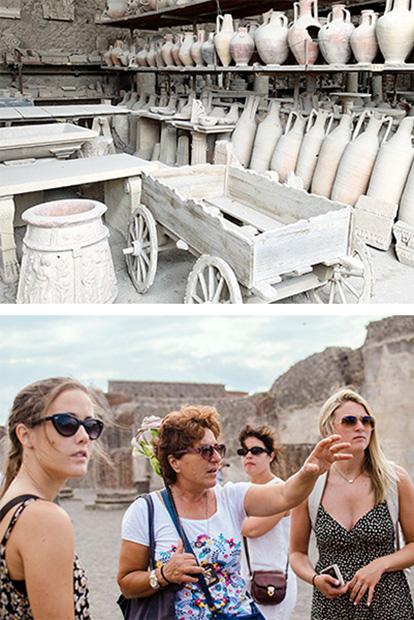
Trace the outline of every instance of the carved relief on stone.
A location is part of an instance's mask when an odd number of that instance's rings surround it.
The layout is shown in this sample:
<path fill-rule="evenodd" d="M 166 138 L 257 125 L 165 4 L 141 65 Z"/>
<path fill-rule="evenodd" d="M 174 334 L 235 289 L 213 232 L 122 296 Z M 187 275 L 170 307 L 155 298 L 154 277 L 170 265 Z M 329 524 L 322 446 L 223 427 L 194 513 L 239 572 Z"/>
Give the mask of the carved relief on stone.
<path fill-rule="evenodd" d="M 75 16 L 74 14 L 75 8 L 74 9 L 75 0 L 59 0 L 57 3 L 56 0 L 42 0 L 43 15 L 45 19 L 57 20 L 66 21 L 73 21 Z"/>

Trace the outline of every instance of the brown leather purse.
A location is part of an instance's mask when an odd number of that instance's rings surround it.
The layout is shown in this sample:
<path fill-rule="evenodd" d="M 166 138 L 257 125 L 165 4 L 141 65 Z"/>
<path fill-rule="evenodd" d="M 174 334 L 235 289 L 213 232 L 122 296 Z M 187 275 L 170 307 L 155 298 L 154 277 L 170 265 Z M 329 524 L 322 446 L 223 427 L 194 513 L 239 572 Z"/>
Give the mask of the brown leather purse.
<path fill-rule="evenodd" d="M 250 564 L 250 560 L 246 536 L 243 536 L 244 547 L 251 585 L 251 595 L 254 601 L 263 605 L 274 605 L 278 604 L 284 600 L 286 593 L 288 575 L 289 555 L 288 557 L 285 572 L 277 570 L 272 571 L 258 570 L 252 572 Z"/>

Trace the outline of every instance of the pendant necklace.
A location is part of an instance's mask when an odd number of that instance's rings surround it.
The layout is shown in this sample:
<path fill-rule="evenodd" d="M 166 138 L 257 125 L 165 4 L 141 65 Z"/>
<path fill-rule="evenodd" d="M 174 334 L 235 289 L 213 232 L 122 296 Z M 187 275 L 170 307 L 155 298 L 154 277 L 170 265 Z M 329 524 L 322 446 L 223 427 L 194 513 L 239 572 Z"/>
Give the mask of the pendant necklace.
<path fill-rule="evenodd" d="M 355 478 L 351 479 L 346 478 L 337 468 L 333 466 L 334 470 L 349 484 L 353 484 L 357 478 L 361 476 L 363 472 L 362 469 L 360 472 Z"/>

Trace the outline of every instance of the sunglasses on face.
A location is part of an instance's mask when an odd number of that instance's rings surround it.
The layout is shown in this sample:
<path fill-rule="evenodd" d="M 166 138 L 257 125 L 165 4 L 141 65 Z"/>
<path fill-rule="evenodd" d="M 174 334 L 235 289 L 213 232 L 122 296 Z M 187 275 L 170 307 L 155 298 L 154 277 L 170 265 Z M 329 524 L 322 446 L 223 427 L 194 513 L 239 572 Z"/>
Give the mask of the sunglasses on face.
<path fill-rule="evenodd" d="M 69 437 L 75 435 L 81 425 L 83 426 L 88 436 L 91 440 L 95 440 L 99 438 L 103 429 L 103 423 L 101 420 L 93 418 L 88 418 L 84 420 L 80 420 L 74 415 L 67 413 L 58 413 L 41 419 L 36 422 L 35 425 L 40 424 L 47 421 L 51 421 L 56 431 L 61 435 L 65 437 Z"/>
<path fill-rule="evenodd" d="M 176 455 L 180 454 L 191 453 L 198 453 L 206 460 L 212 460 L 215 450 L 220 457 L 220 458 L 224 458 L 226 451 L 226 446 L 223 444 L 216 444 L 214 445 L 204 444 L 196 448 L 191 448 L 184 450 L 179 451 L 175 453 Z"/>
<path fill-rule="evenodd" d="M 358 417 L 351 415 L 346 415 L 341 420 L 341 424 L 346 427 L 352 427 L 357 424 L 358 420 L 365 426 L 369 426 L 374 427 L 374 418 L 368 415 Z"/>
<path fill-rule="evenodd" d="M 270 453 L 267 449 L 257 446 L 255 446 L 251 448 L 244 447 L 237 450 L 237 454 L 240 456 L 247 456 L 249 452 L 254 456 L 257 456 L 263 453 L 271 454 Z"/>

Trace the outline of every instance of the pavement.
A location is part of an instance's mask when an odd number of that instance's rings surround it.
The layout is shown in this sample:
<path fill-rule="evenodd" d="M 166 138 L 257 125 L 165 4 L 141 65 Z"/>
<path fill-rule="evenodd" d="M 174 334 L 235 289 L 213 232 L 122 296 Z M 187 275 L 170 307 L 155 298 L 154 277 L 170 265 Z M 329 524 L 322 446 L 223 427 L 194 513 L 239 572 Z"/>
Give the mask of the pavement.
<path fill-rule="evenodd" d="M 94 491 L 75 489 L 75 499 L 62 500 L 61 504 L 71 517 L 75 534 L 75 547 L 78 555 L 87 573 L 90 585 L 90 596 L 92 620 L 122 620 L 122 615 L 116 603 L 119 593 L 116 579 L 121 539 L 121 523 L 124 510 L 90 510 L 84 508 L 93 502 L 95 495 Z M 289 620 L 309 620 L 312 591 L 312 587 L 298 578 L 298 594 L 296 606 Z M 411 570 L 410 577 L 411 592 L 414 593 L 414 570 Z M 312 547 L 311 556 L 315 556 L 315 548 Z"/>

